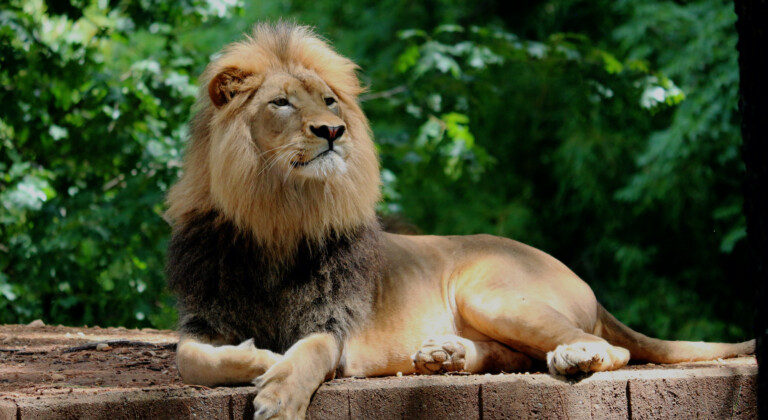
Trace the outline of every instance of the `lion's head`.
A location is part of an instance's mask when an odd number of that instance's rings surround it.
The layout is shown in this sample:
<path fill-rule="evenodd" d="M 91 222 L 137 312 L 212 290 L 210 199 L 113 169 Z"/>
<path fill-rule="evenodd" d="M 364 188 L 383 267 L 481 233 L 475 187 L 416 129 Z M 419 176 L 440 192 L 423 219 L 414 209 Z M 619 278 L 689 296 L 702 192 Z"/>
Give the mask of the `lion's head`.
<path fill-rule="evenodd" d="M 183 223 L 203 212 L 215 211 L 250 233 L 279 259 L 290 255 L 301 240 L 321 244 L 328 235 L 343 235 L 361 226 L 375 222 L 374 206 L 379 199 L 379 173 L 378 162 L 367 121 L 357 102 L 357 96 L 362 90 L 355 73 L 357 65 L 337 53 L 305 27 L 282 23 L 277 25 L 257 25 L 252 37 L 227 47 L 219 58 L 212 62 L 201 77 L 202 85 L 196 113 L 190 124 L 190 143 L 186 154 L 183 176 L 170 192 L 168 216 L 174 224 Z"/>

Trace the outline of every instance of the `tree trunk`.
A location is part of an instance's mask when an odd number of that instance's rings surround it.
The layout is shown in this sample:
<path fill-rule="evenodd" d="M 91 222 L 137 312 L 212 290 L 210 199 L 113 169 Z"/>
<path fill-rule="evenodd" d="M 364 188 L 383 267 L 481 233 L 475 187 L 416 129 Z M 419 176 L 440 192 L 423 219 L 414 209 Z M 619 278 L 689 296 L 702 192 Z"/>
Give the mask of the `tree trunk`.
<path fill-rule="evenodd" d="M 758 390 L 759 419 L 768 420 L 768 216 L 768 57 L 766 53 L 768 45 L 768 0 L 735 0 L 735 7 L 738 18 L 736 25 L 739 37 L 740 97 L 739 106 L 742 117 L 743 159 L 746 165 L 746 177 L 744 187 L 744 210 L 747 221 L 747 236 L 753 257 L 753 272 L 757 289 L 755 305 L 755 331 L 757 339 L 757 354 L 759 367 Z"/>

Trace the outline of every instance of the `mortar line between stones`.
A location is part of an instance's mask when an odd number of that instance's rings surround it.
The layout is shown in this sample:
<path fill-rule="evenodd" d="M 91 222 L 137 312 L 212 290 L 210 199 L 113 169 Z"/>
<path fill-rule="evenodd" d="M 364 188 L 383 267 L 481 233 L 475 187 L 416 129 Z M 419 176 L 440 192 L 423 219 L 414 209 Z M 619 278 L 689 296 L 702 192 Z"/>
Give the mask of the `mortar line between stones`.
<path fill-rule="evenodd" d="M 15 406 L 16 406 L 16 420 L 21 420 L 21 410 L 20 406 L 17 401 L 13 401 Z"/>
<path fill-rule="evenodd" d="M 483 385 L 482 382 L 479 386 L 478 393 L 478 412 L 479 410 L 478 416 L 479 420 L 483 420 L 484 418 L 483 394 Z"/>
<path fill-rule="evenodd" d="M 625 391 L 627 403 L 627 416 L 628 420 L 632 420 L 633 417 L 632 412 L 631 395 L 630 380 L 627 380 L 626 385 L 626 391 Z"/>
<path fill-rule="evenodd" d="M 350 420 L 352 420 L 351 409 L 351 400 L 352 398 L 350 389 L 347 389 L 346 393 L 347 397 L 347 402 L 348 414 L 347 418 Z"/>

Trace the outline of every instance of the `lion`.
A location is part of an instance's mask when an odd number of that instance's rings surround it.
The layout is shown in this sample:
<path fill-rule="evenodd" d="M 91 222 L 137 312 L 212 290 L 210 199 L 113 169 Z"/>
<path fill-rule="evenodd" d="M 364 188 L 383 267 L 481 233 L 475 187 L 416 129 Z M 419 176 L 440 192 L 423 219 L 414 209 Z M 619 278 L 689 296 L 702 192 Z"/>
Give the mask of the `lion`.
<path fill-rule="evenodd" d="M 259 389 L 254 401 L 256 419 L 303 419 L 312 396 L 321 383 L 337 376 L 378 376 L 416 373 L 525 371 L 536 360 L 545 361 L 552 375 L 567 375 L 619 369 L 632 359 L 664 364 L 754 354 L 755 340 L 736 344 L 666 341 L 647 337 L 623 325 L 599 304 L 589 286 L 563 264 L 546 253 L 510 239 L 487 235 L 451 236 L 400 235 L 382 231 L 374 208 L 380 199 L 379 161 L 367 120 L 356 99 L 362 90 L 352 61 L 338 54 L 307 27 L 286 23 L 256 25 L 253 36 L 229 46 L 205 70 L 180 180 L 169 190 L 167 214 L 173 225 L 167 264 L 168 286 L 177 297 L 180 336 L 176 364 L 185 383 L 212 386 L 254 383 Z"/>

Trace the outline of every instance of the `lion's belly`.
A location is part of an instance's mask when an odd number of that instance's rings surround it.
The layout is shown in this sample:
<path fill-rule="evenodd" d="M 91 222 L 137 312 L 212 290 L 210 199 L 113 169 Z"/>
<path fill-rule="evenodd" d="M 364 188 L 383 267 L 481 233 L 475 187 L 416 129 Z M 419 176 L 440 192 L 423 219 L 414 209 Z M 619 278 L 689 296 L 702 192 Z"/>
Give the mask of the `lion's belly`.
<path fill-rule="evenodd" d="M 372 376 L 393 375 L 401 371 L 404 375 L 415 371 L 410 357 L 421 347 L 425 339 L 436 336 L 456 334 L 453 318 L 448 311 L 441 310 L 439 305 L 430 305 L 423 302 L 417 306 L 409 306 L 403 305 L 396 308 L 391 308 L 386 312 L 389 316 L 379 316 L 370 324 L 347 340 L 341 364 L 343 376 Z"/>
<path fill-rule="evenodd" d="M 385 239 L 385 275 L 375 301 L 371 320 L 350 336 L 346 343 L 341 364 L 343 376 L 372 376 L 393 375 L 399 372 L 406 374 L 415 371 L 410 357 L 421 347 L 423 340 L 431 337 L 458 333 L 454 315 L 452 292 L 446 289 L 446 278 L 451 274 L 445 261 L 438 262 L 435 255 L 427 256 L 423 255 L 429 248 L 409 246 L 416 240 L 424 240 L 417 237 L 412 237 L 403 242 L 394 243 Z"/>

